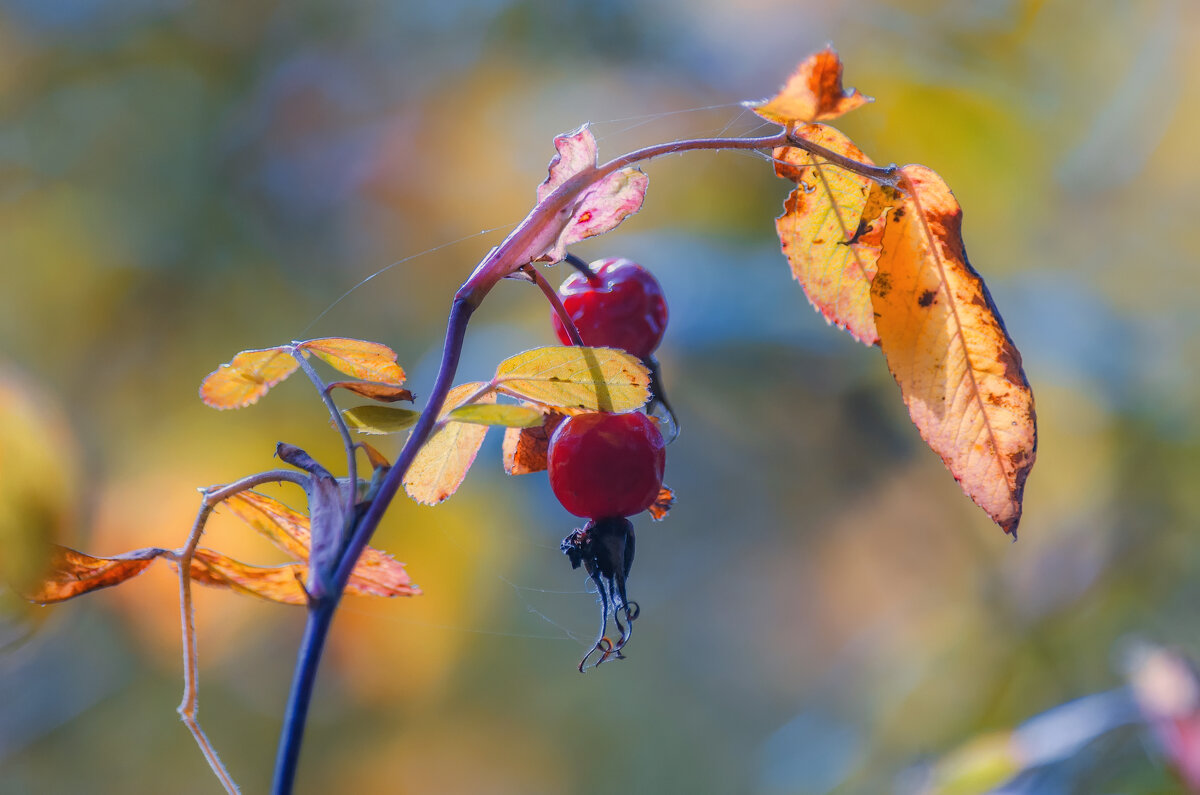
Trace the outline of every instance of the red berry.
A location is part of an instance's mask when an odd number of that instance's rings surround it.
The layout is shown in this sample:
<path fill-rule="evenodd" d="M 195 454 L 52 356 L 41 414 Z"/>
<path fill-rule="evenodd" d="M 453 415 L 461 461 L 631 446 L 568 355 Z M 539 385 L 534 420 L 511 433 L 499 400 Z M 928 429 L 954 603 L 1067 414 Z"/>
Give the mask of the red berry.
<path fill-rule="evenodd" d="M 552 436 L 548 450 L 548 469 L 551 486 L 557 498 L 568 511 L 579 517 L 602 519 L 632 516 L 648 508 L 656 499 L 661 488 L 665 462 L 664 441 L 654 421 L 640 412 L 622 414 L 592 413 L 573 416 L 562 422 Z"/>
<path fill-rule="evenodd" d="M 619 348 L 645 360 L 658 346 L 666 328 L 668 312 L 661 286 L 647 270 L 630 260 L 621 258 L 607 258 L 591 263 L 595 278 L 589 279 L 581 273 L 573 273 L 558 290 L 565 308 L 577 328 L 584 343 L 589 346 Z M 566 328 L 555 313 L 553 321 L 558 338 L 566 345 L 572 344 Z"/>

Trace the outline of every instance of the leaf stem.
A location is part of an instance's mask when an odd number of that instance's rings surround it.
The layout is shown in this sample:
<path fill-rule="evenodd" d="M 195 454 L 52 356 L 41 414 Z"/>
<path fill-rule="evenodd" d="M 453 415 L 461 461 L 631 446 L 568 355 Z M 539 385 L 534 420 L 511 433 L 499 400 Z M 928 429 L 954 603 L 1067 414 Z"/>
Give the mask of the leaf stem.
<path fill-rule="evenodd" d="M 331 580 L 329 593 L 309 604 L 305 632 L 300 649 L 277 754 L 275 777 L 272 792 L 276 795 L 289 795 L 293 789 L 308 710 L 323 649 L 338 604 L 358 558 L 372 536 L 416 455 L 431 434 L 457 371 L 467 326 L 476 305 L 461 295 L 456 295 L 450 311 L 441 364 L 427 403 L 395 464 L 381 484 L 378 492 L 358 521 Z"/>
<path fill-rule="evenodd" d="M 299 349 L 292 345 L 290 351 L 319 393 L 329 412 L 333 422 L 342 438 L 347 461 L 348 492 L 346 510 L 346 516 L 352 516 L 357 499 L 358 486 L 356 448 L 347 425 L 331 394 L 330 390 L 308 360 L 306 355 Z"/>
<path fill-rule="evenodd" d="M 573 345 L 581 347 L 585 345 L 577 328 L 562 302 L 557 292 L 549 283 L 537 267 L 533 265 L 522 266 L 523 271 L 528 274 L 541 291 L 551 305 L 558 318 L 564 326 Z M 593 279 L 597 278 L 594 273 L 586 269 Z M 568 254 L 568 259 L 574 256 Z"/>

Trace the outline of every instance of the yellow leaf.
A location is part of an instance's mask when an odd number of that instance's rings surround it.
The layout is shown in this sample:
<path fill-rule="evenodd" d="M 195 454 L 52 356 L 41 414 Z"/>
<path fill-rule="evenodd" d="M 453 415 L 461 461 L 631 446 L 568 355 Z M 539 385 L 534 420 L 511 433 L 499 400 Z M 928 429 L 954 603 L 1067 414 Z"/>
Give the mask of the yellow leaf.
<path fill-rule="evenodd" d="M 456 408 L 447 415 L 447 419 L 458 422 L 469 423 L 492 426 L 503 426 L 511 428 L 528 428 L 542 425 L 544 415 L 536 409 L 524 406 L 492 404 L 487 405 L 473 404 Z"/>
<path fill-rule="evenodd" d="M 744 103 L 762 118 L 783 125 L 833 119 L 874 100 L 853 89 L 844 90 L 842 84 L 842 64 L 836 52 L 829 48 L 810 56 L 802 62 L 777 95 L 760 103 Z"/>
<path fill-rule="evenodd" d="M 781 147 L 775 150 L 777 174 L 798 183 L 785 202 L 784 214 L 775 221 L 782 250 L 810 302 L 830 323 L 838 325 L 866 345 L 878 343 L 870 297 L 870 282 L 874 274 L 885 207 L 874 206 L 875 218 L 863 214 L 876 183 L 868 178 L 827 164 L 824 160 L 796 147 Z M 871 161 L 842 133 L 826 125 L 806 125 L 796 131 L 799 136 L 851 159 L 871 165 Z"/>
<path fill-rule="evenodd" d="M 209 406 L 221 410 L 245 407 L 257 402 L 269 389 L 289 376 L 299 365 L 293 356 L 283 346 L 265 349 L 244 351 L 239 353 L 229 362 L 221 366 L 205 378 L 200 387 L 200 397 Z"/>
<path fill-rule="evenodd" d="M 564 347 L 544 347 L 522 353 L 501 362 L 493 381 L 504 394 L 552 407 L 573 410 L 623 412 L 641 408 L 649 398 L 649 372 L 637 357 L 616 349 L 568 346 Z"/>
<path fill-rule="evenodd" d="M 337 337 L 310 340 L 297 344 L 298 348 L 313 353 L 339 371 L 353 377 L 395 386 L 402 384 L 407 376 L 396 363 L 396 353 L 387 346 L 373 342 Z"/>
<path fill-rule="evenodd" d="M 423 504 L 434 505 L 451 496 L 461 484 L 474 461 L 488 429 L 487 425 L 479 425 L 456 422 L 449 422 L 434 433 L 417 454 L 404 479 L 406 492 L 413 499 Z M 444 417 L 477 392 L 483 385 L 479 383 L 466 383 L 450 390 L 439 417 Z M 490 392 L 475 402 L 494 403 L 496 399 L 495 392 Z"/>
<path fill-rule="evenodd" d="M 1021 366 L 1021 357 L 1006 330 L 983 281 L 968 263 L 961 237 L 961 208 L 940 176 L 920 165 L 903 167 L 901 185 L 906 194 L 903 203 L 889 212 L 877 272 L 870 289 L 880 344 L 917 428 L 930 447 L 939 454 L 964 490 L 1004 531 L 1015 535 L 1021 514 L 1024 485 L 1036 454 L 1036 421 L 1032 393 Z"/>

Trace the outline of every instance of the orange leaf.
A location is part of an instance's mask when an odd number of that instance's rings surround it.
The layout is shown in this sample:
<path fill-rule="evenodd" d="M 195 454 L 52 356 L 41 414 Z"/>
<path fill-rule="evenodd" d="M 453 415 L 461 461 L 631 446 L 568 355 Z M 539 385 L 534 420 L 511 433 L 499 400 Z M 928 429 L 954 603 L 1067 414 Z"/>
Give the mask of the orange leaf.
<path fill-rule="evenodd" d="M 1021 359 L 980 276 L 968 263 L 961 236 L 961 208 L 940 176 L 922 166 L 912 165 L 902 168 L 901 186 L 906 194 L 902 205 L 889 212 L 871 295 L 881 346 L 914 422 L 925 440 L 942 458 L 965 492 L 1007 532 L 1015 535 L 1021 514 L 1024 485 L 1036 455 L 1036 421 L 1032 393 L 1021 366 Z"/>
<path fill-rule="evenodd" d="M 302 578 L 306 576 L 311 544 L 310 519 L 273 499 L 252 491 L 243 491 L 225 500 L 233 512 L 301 564 L 297 570 Z M 403 565 L 384 552 L 371 546 L 363 550 L 349 580 L 346 593 L 387 596 L 417 594 L 420 590 L 412 584 Z"/>
<path fill-rule="evenodd" d="M 505 471 L 512 476 L 543 471 L 547 469 L 547 455 L 549 439 L 557 427 L 565 418 L 564 414 L 557 412 L 550 412 L 544 415 L 543 425 L 530 428 L 510 428 L 506 430 L 503 443 L 503 462 Z"/>
<path fill-rule="evenodd" d="M 235 591 L 286 604 L 303 605 L 307 603 L 307 596 L 303 585 L 308 573 L 308 567 L 300 562 L 279 566 L 255 566 L 243 563 L 211 550 L 201 548 L 195 551 L 191 568 L 191 576 L 195 581 L 208 586 L 227 587 Z M 345 593 L 355 595 L 367 595 L 388 597 L 416 595 L 421 591 L 411 583 L 402 564 L 376 549 L 367 548 L 349 580 Z"/>
<path fill-rule="evenodd" d="M 397 386 L 403 383 L 406 377 L 404 371 L 397 365 L 395 352 L 387 346 L 378 343 L 354 339 L 336 337 L 310 340 L 296 344 L 299 349 L 311 352 L 339 371 L 353 377 Z"/>
<path fill-rule="evenodd" d="M 208 375 L 201 384 L 200 397 L 207 405 L 220 410 L 246 407 L 258 401 L 269 389 L 289 376 L 300 365 L 284 346 L 265 349 L 242 351 L 230 361 Z"/>
<path fill-rule="evenodd" d="M 434 432 L 417 454 L 404 479 L 406 493 L 415 501 L 428 505 L 437 504 L 452 495 L 462 483 L 484 440 L 489 426 L 456 422 L 450 422 Z M 450 389 L 438 418 L 461 405 L 483 385 L 479 383 L 466 383 Z M 496 403 L 496 395 L 493 390 L 475 403 Z"/>
<path fill-rule="evenodd" d="M 236 515 L 269 540 L 278 548 L 296 560 L 307 562 L 311 543 L 309 518 L 276 500 L 253 491 L 243 491 L 226 498 L 225 503 Z"/>
<path fill-rule="evenodd" d="M 676 501 L 675 495 L 672 489 L 662 486 L 658 495 L 654 503 L 650 506 L 648 510 L 653 521 L 662 521 L 666 517 Z"/>
<path fill-rule="evenodd" d="M 853 89 L 844 90 L 842 83 L 842 63 L 834 50 L 828 48 L 810 56 L 802 62 L 783 88 L 773 97 L 758 103 L 744 103 L 756 113 L 769 121 L 784 125 L 834 119 L 874 100 Z"/>
<path fill-rule="evenodd" d="M 213 587 L 226 587 L 238 592 L 285 604 L 302 605 L 307 604 L 307 596 L 302 583 L 307 575 L 307 565 L 296 563 L 266 567 L 248 565 L 211 550 L 201 548 L 195 550 L 191 566 L 191 577 L 196 582 Z"/>
<path fill-rule="evenodd" d="M 833 166 L 801 149 L 783 146 L 775 150 L 777 174 L 798 184 L 787 198 L 783 214 L 775 221 L 782 250 L 811 304 L 831 323 L 841 327 L 866 345 L 878 343 L 870 297 L 870 283 L 875 271 L 885 206 L 867 200 L 878 187 L 871 179 Z M 808 124 L 796 131 L 799 136 L 856 161 L 872 163 L 844 134 L 829 126 Z"/>
<path fill-rule="evenodd" d="M 156 548 L 146 548 L 112 557 L 94 557 L 63 546 L 53 545 L 48 572 L 43 580 L 33 591 L 22 594 L 27 600 L 42 604 L 62 601 L 98 589 L 117 585 L 139 574 L 166 551 Z"/>
<path fill-rule="evenodd" d="M 365 381 L 338 381 L 327 384 L 327 389 L 341 388 L 365 398 L 381 402 L 413 401 L 414 397 L 411 391 L 394 385 Z"/>

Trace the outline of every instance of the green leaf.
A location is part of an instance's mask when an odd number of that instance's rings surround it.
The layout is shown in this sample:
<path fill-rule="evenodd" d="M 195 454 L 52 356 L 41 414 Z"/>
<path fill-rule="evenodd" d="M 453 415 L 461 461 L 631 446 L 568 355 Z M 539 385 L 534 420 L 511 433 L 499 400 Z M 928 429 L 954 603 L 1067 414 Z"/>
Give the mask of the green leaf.
<path fill-rule="evenodd" d="M 445 418 L 449 420 L 473 424 L 519 428 L 539 426 L 543 423 L 543 413 L 527 406 L 503 405 L 471 404 L 454 409 Z"/>
<path fill-rule="evenodd" d="M 342 415 L 349 427 L 362 434 L 382 435 L 396 433 L 411 427 L 416 421 L 420 413 L 415 410 L 381 406 L 365 405 L 342 411 Z"/>

